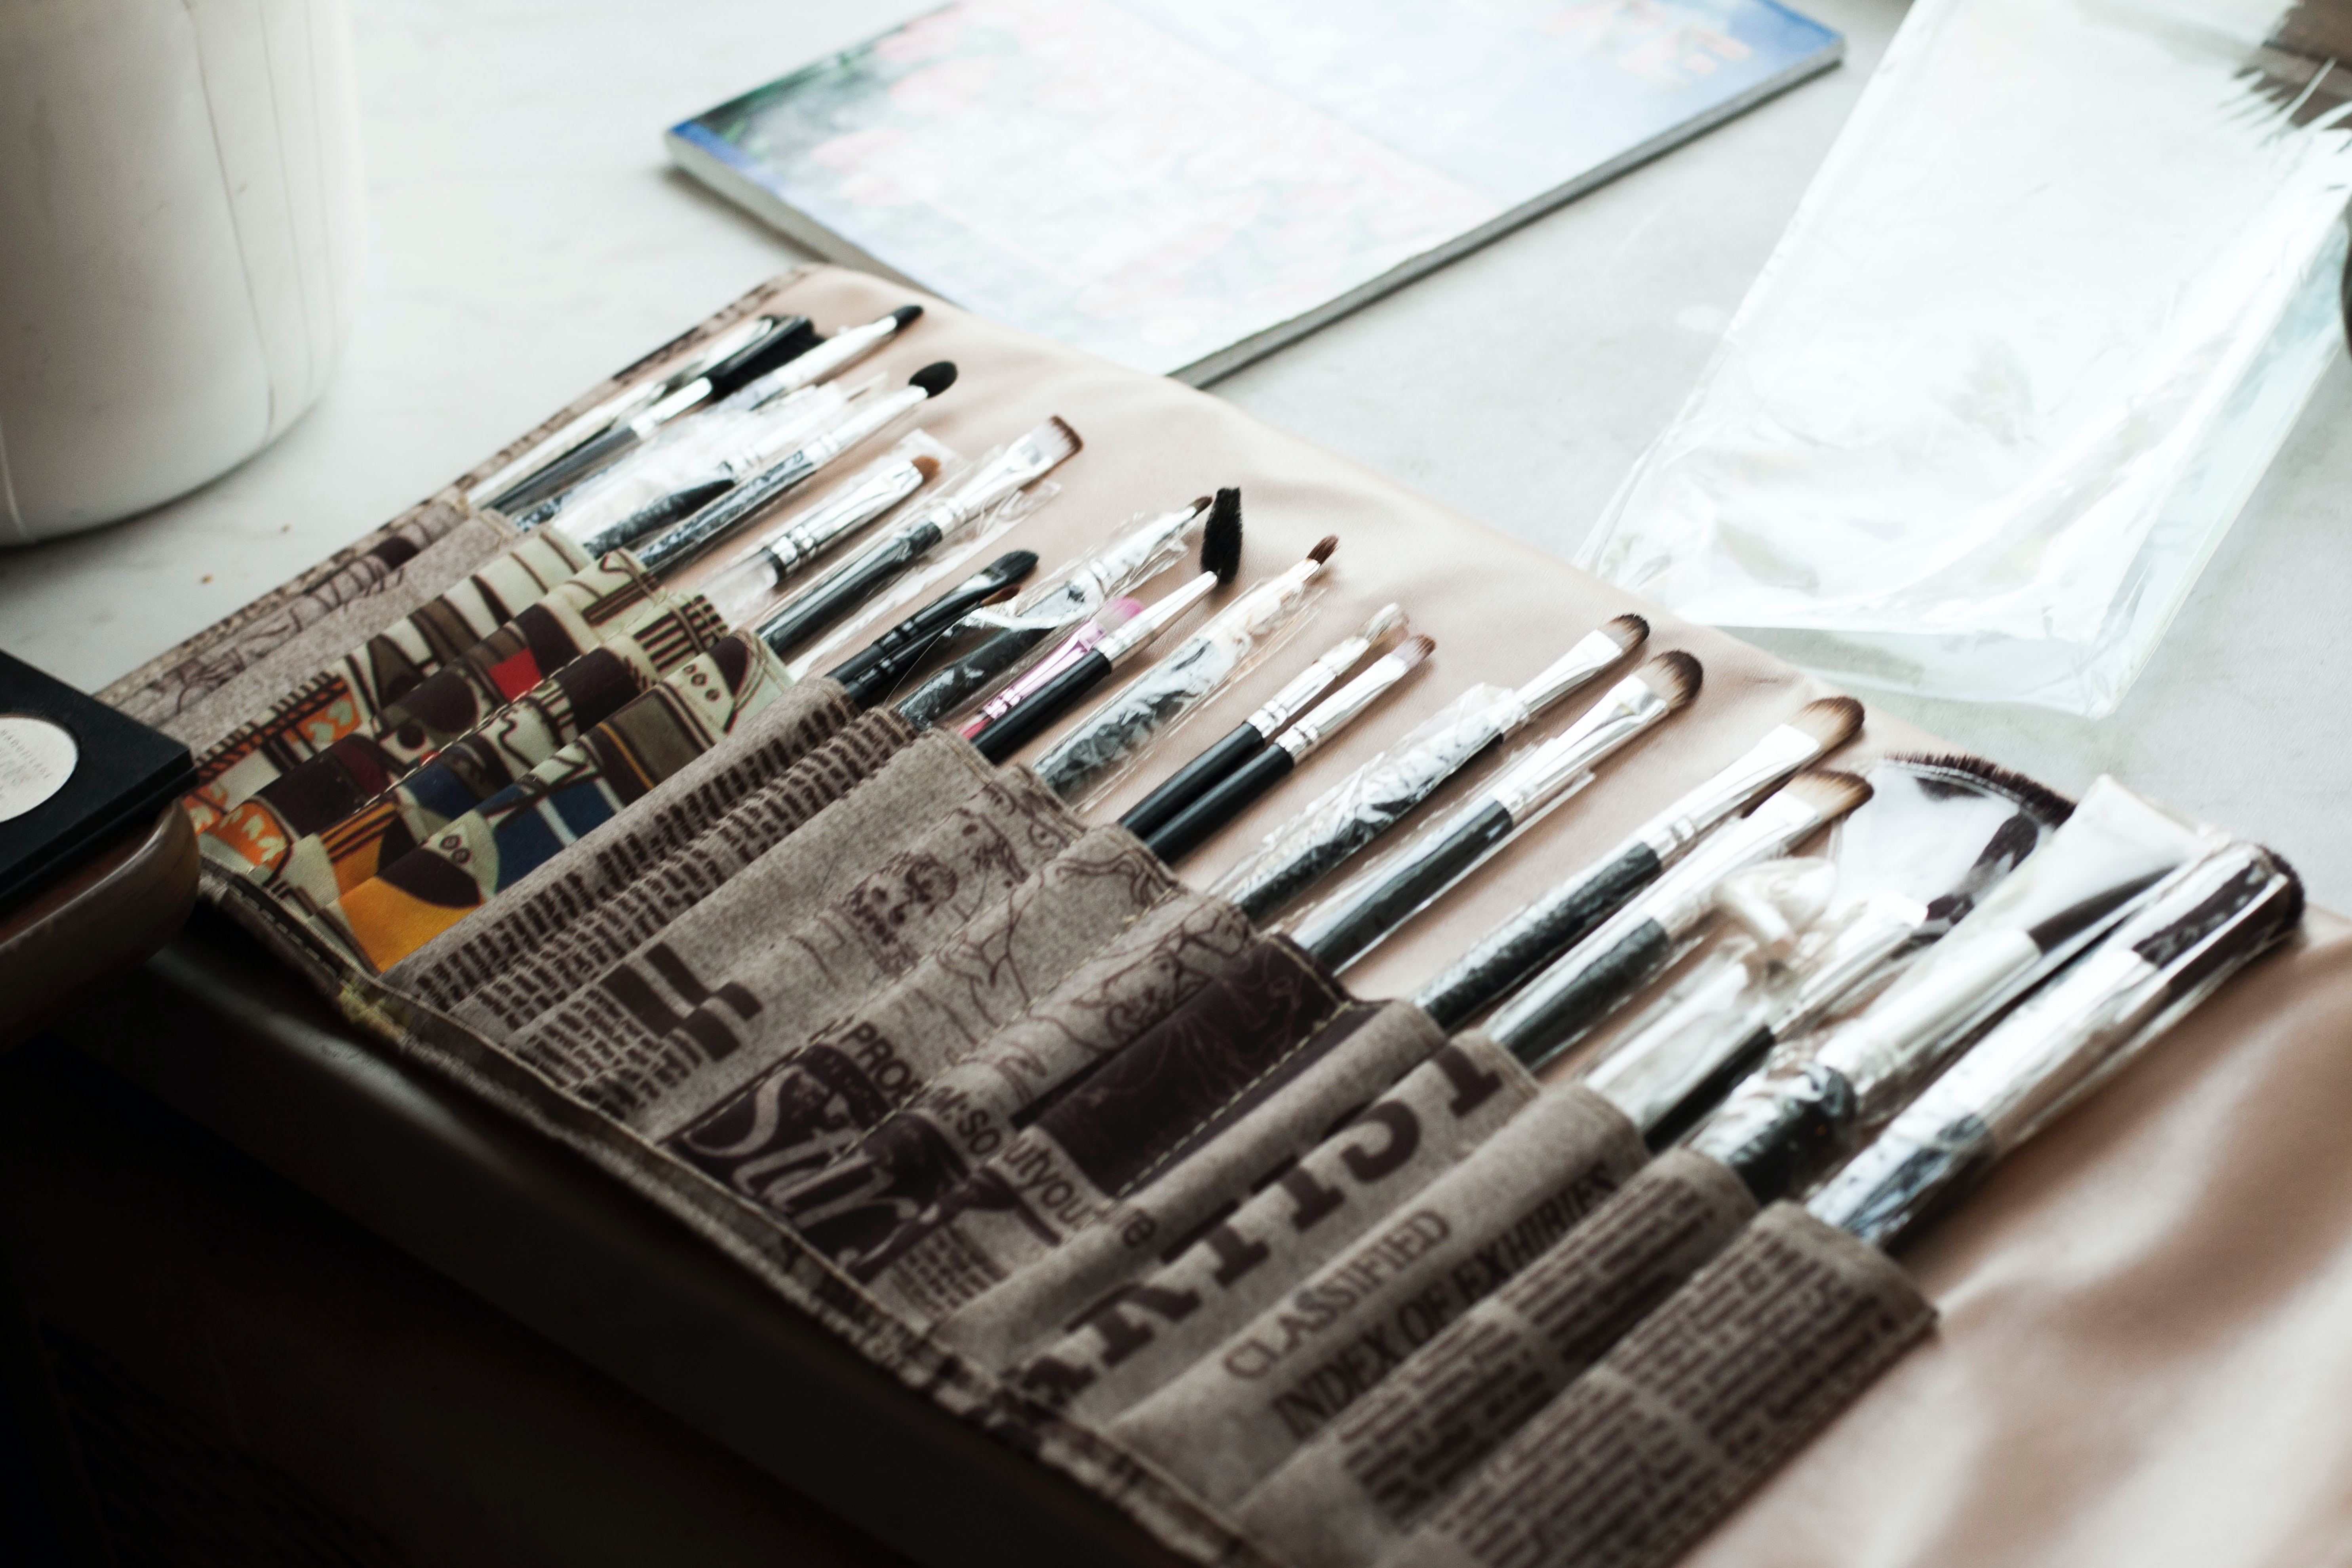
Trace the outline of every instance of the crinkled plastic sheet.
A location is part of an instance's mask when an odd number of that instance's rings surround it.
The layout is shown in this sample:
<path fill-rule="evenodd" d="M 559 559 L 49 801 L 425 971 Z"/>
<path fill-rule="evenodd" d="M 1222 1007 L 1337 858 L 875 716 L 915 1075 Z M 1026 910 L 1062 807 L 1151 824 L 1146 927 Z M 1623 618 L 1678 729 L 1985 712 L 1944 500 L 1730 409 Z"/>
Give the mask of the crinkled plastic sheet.
<path fill-rule="evenodd" d="M 1489 685 L 1474 686 L 1393 745 L 1354 771 L 1268 837 L 1260 848 L 1227 873 L 1212 889 L 1259 921 L 1280 909 L 1395 825 L 1476 755 L 1528 721 L 1529 715 L 1513 689 Z"/>
<path fill-rule="evenodd" d="M 2283 9 L 2273 0 L 1923 0 L 1915 6 L 1689 403 L 1636 467 L 1579 555 L 1579 563 L 1689 617 L 1727 627 L 1833 678 L 1938 697 L 2024 702 L 2098 717 L 2119 703 L 2331 361 L 2343 354 L 2336 306 L 2352 167 L 2341 89 L 2352 78 L 2263 43 Z"/>
<path fill-rule="evenodd" d="M 1102 800 L 1155 740 L 1172 734 L 1204 701 L 1255 668 L 1307 623 L 1323 596 L 1319 587 L 1309 586 L 1260 608 L 1247 595 L 1210 618 L 1196 632 L 1088 714 L 1035 763 L 1034 772 L 1051 790 L 1083 811 Z"/>

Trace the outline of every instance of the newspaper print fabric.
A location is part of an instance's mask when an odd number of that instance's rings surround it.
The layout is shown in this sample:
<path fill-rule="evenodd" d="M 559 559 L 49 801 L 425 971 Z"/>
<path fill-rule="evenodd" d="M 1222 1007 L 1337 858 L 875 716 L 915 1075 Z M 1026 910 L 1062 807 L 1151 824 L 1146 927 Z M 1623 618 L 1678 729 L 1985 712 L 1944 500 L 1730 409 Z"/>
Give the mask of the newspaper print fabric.
<path fill-rule="evenodd" d="M 751 633 L 737 633 L 723 639 L 506 789 L 322 910 L 313 924 L 373 973 L 380 973 L 467 916 L 564 848 L 612 819 L 776 699 L 791 683 L 781 661 Z"/>
<path fill-rule="evenodd" d="M 337 824 L 296 841 L 268 884 L 272 893 L 308 913 L 315 912 L 425 842 L 440 828 L 513 784 L 564 746 L 710 647 L 725 626 L 707 603 L 691 598 L 677 609 L 660 608 L 631 631 L 579 656 Z"/>
<path fill-rule="evenodd" d="M 614 635 L 669 608 L 626 555 L 616 552 L 576 573 L 380 712 L 365 731 L 346 735 L 252 791 L 202 835 L 199 845 L 209 860 L 267 888 L 296 842 L 342 821 L 439 754 L 444 748 L 493 720 L 505 706 L 530 695 L 541 682 Z"/>
<path fill-rule="evenodd" d="M 281 697 L 263 716 L 238 728 L 199 759 L 197 786 L 182 802 L 200 833 L 218 822 L 225 812 L 290 768 L 344 737 L 370 727 L 381 712 L 588 563 L 579 546 L 555 533 L 530 537 Z"/>

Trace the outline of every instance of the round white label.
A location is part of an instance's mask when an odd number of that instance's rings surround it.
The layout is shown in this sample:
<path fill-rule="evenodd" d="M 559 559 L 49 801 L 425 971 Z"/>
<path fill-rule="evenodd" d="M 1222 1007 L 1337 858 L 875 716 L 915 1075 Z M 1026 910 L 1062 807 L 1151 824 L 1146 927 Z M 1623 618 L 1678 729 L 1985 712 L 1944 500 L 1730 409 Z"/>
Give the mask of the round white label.
<path fill-rule="evenodd" d="M 19 713 L 0 715 L 0 823 L 32 811 L 59 791 L 70 778 L 78 761 L 79 748 L 69 731 L 46 719 Z"/>

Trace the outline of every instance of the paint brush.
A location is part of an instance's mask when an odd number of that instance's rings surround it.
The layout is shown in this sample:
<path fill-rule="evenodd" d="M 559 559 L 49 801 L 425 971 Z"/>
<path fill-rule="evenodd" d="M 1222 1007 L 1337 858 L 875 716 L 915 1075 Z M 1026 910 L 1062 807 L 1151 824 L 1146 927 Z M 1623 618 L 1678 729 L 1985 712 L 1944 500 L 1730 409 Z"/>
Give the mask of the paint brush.
<path fill-rule="evenodd" d="M 762 623 L 759 633 L 772 649 L 782 655 L 814 637 L 823 628 L 899 575 L 936 546 L 979 521 L 1012 494 L 1040 479 L 1081 448 L 1076 431 L 1057 417 L 1049 417 L 974 471 L 919 516 L 827 574 Z"/>
<path fill-rule="evenodd" d="M 1405 615 L 1393 603 L 1376 612 L 1361 627 L 1328 649 L 1233 731 L 1186 763 L 1121 817 L 1118 825 L 1146 840 L 1215 784 L 1265 752 L 1276 733 L 1325 693 L 1376 646 L 1406 626 Z"/>
<path fill-rule="evenodd" d="M 1654 658 L 1563 731 L 1489 781 L 1426 842 L 1366 885 L 1348 889 L 1294 930 L 1293 938 L 1336 972 L 1355 961 L 1493 854 L 1508 837 L 1586 780 L 1600 763 L 1695 700 L 1703 683 L 1703 667 L 1688 653 L 1674 651 Z"/>
<path fill-rule="evenodd" d="M 1249 805 L 1288 776 L 1304 761 L 1423 664 L 1436 645 L 1427 636 L 1412 636 L 1377 660 L 1361 674 L 1318 704 L 1146 838 L 1147 847 L 1171 865 L 1223 826 Z"/>

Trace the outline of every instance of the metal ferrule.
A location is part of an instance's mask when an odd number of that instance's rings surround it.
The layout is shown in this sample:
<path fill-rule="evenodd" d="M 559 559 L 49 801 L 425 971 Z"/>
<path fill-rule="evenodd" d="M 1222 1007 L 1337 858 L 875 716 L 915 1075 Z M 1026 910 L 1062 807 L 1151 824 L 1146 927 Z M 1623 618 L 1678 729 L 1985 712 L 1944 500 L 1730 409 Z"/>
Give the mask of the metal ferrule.
<path fill-rule="evenodd" d="M 1531 717 L 1593 679 L 1627 657 L 1628 651 L 1605 632 L 1595 631 L 1583 637 L 1556 662 L 1517 689 L 1517 698 Z"/>
<path fill-rule="evenodd" d="M 1749 816 L 1723 827 L 1697 847 L 1680 866 L 1662 879 L 1640 902 L 1661 926 L 1677 937 L 1693 928 L 1713 911 L 1715 889 L 1733 872 L 1783 853 L 1789 846 L 1821 824 L 1822 816 L 1807 805 L 1786 795 L 1777 795 L 1761 804 Z"/>
<path fill-rule="evenodd" d="M 1651 849 L 1662 862 L 1670 860 L 1707 831 L 1759 794 L 1787 778 L 1822 754 L 1816 739 L 1792 725 L 1782 725 L 1769 732 L 1748 752 L 1679 798 L 1666 810 L 1637 829 L 1633 837 Z"/>
<path fill-rule="evenodd" d="M 924 482 L 920 471 L 911 461 L 887 468 L 807 512 L 766 542 L 763 548 L 774 558 L 779 574 L 789 574 L 809 558 L 822 552 L 847 532 L 866 523 L 916 492 Z"/>
<path fill-rule="evenodd" d="M 1262 736 L 1272 736 L 1338 680 L 1380 640 L 1405 623 L 1402 610 L 1395 605 L 1384 606 L 1364 626 L 1328 650 L 1249 716 L 1245 723 Z"/>
<path fill-rule="evenodd" d="M 1883 892 L 1871 897 L 1845 924 L 1794 961 L 1801 975 L 1791 991 L 1769 1013 L 1765 1022 L 1776 1039 L 1788 1038 L 1810 1027 L 1886 962 L 1913 942 L 1927 924 L 1929 911 L 1923 902 L 1898 893 Z"/>
<path fill-rule="evenodd" d="M 1339 731 L 1346 727 L 1415 667 L 1402 655 L 1392 652 L 1381 659 L 1276 738 L 1275 743 L 1288 752 L 1295 762 L 1304 759 Z"/>
<path fill-rule="evenodd" d="M 1630 677 L 1615 685 L 1601 700 L 1562 731 L 1501 774 L 1485 794 L 1520 822 L 1552 800 L 1601 761 L 1671 711 L 1668 703 L 1637 677 Z"/>
<path fill-rule="evenodd" d="M 1105 658 L 1115 670 L 1218 586 L 1216 574 L 1203 572 L 1142 611 L 1098 642 L 1094 650 Z"/>

